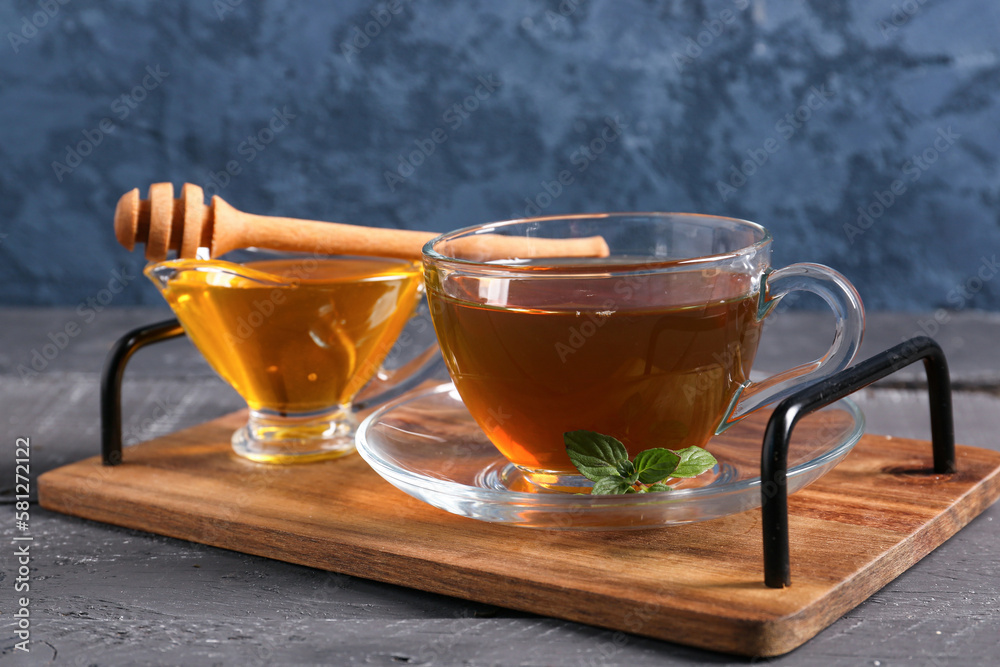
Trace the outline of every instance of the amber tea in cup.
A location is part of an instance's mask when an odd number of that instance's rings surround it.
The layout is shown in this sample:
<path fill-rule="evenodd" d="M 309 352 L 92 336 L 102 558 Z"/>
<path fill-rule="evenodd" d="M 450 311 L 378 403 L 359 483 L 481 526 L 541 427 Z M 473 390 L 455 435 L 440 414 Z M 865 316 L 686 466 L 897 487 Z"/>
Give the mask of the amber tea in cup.
<path fill-rule="evenodd" d="M 507 295 L 520 303 L 517 309 L 498 309 L 449 296 L 437 297 L 440 344 L 448 350 L 456 371 L 455 381 L 464 402 L 472 413 L 486 416 L 478 421 L 499 449 L 520 467 L 559 471 L 567 463 L 562 437 L 566 430 L 584 429 L 617 436 L 633 454 L 656 443 L 676 449 L 705 443 L 724 415 L 734 392 L 747 380 L 760 335 L 756 294 L 745 295 L 744 280 L 737 274 L 719 274 L 710 282 L 719 299 L 710 304 L 697 304 L 697 289 L 685 288 L 684 282 L 700 283 L 705 279 L 697 274 L 656 275 L 632 287 L 634 294 L 627 299 L 615 294 L 609 283 L 587 289 L 588 280 L 560 283 L 559 288 L 586 292 L 586 299 L 554 305 L 542 294 Z M 651 304 L 655 293 L 693 291 L 670 306 L 643 305 L 625 312 L 613 302 Z M 599 298 L 608 308 L 587 306 L 590 298 Z"/>
<path fill-rule="evenodd" d="M 245 261 L 176 259 L 148 266 L 145 273 L 157 284 L 188 335 L 212 367 L 247 401 L 250 417 L 248 424 L 233 435 L 233 446 L 238 454 L 257 461 L 276 463 L 300 462 L 334 457 L 353 451 L 354 423 L 351 402 L 377 371 L 411 316 L 422 293 L 420 263 L 402 259 L 292 256 L 252 252 L 244 253 Z"/>
<path fill-rule="evenodd" d="M 425 246 L 425 279 L 435 328 L 449 372 L 466 407 L 498 450 L 531 480 L 544 486 L 580 486 L 580 480 L 565 452 L 563 433 L 584 428 L 621 439 L 631 455 L 652 447 L 710 446 L 711 437 L 742 417 L 848 365 L 855 354 L 863 332 L 863 310 L 856 292 L 840 274 L 819 265 L 799 263 L 774 272 L 769 265 L 771 237 L 763 227 L 742 220 L 685 214 L 605 214 L 511 221 L 471 228 L 438 237 Z M 757 383 L 748 380 L 765 318 L 783 294 L 796 290 L 815 291 L 832 306 L 838 318 L 833 346 L 824 358 Z M 535 259 L 464 253 L 461 238 L 486 234 L 555 238 L 603 235 L 612 253 L 607 258 Z"/>

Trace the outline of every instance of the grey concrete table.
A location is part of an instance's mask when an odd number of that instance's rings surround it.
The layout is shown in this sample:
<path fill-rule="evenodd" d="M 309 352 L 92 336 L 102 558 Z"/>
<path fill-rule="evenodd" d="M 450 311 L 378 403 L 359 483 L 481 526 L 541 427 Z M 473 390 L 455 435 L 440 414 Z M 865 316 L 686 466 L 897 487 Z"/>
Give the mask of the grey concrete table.
<path fill-rule="evenodd" d="M 98 452 L 98 388 L 101 363 L 112 341 L 129 328 L 168 317 L 166 310 L 106 310 L 87 323 L 72 309 L 26 310 L 0 310 L 0 419 L 5 426 L 0 456 L 0 528 L 4 534 L 0 575 L 0 662 L 7 664 L 111 665 L 115 664 L 566 665 L 745 664 L 749 661 L 634 636 L 621 637 L 605 630 L 391 586 L 50 513 L 31 503 L 30 653 L 18 652 L 10 613 L 17 597 L 13 492 L 16 437 L 31 437 L 31 476 Z M 922 561 L 801 648 L 772 662 L 784 665 L 996 665 L 1000 659 L 1000 503 Z M 240 399 L 212 373 L 185 339 L 164 343 L 136 356 L 127 378 L 125 400 L 125 438 L 133 443 L 192 425 L 241 407 Z M 1000 316 L 952 312 L 934 331 L 949 355 L 956 387 L 957 438 L 960 443 L 1000 449 Z M 914 368 L 858 395 L 871 432 L 929 438 L 922 372 Z M 769 324 L 757 367 L 769 372 L 812 357 L 830 340 L 829 323 L 822 315 L 785 313 Z M 929 315 L 871 314 L 863 357 L 933 327 Z M 22 377 L 36 350 L 61 341 L 65 344 L 36 376 Z M 71 321 L 81 326 L 77 335 L 66 340 L 58 336 Z"/>

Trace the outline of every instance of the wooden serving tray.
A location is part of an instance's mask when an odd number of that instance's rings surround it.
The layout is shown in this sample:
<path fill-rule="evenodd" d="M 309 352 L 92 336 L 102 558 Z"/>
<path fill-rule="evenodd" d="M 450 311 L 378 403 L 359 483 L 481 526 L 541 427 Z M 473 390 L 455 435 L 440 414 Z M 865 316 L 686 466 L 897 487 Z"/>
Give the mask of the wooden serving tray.
<path fill-rule="evenodd" d="M 51 471 L 38 478 L 41 506 L 72 515 L 261 556 L 710 649 L 749 656 L 775 656 L 796 648 L 875 592 L 958 531 L 1000 496 L 1000 453 L 971 447 L 957 447 L 958 472 L 950 475 L 932 475 L 930 443 L 867 434 L 836 469 L 789 499 L 792 587 L 772 590 L 763 585 L 760 509 L 701 523 L 646 530 L 586 533 L 543 531 L 487 523 L 452 515 L 407 496 L 379 478 L 357 455 L 317 464 L 275 467 L 247 462 L 230 453 L 230 434 L 246 421 L 246 412 L 238 412 L 193 428 L 128 448 L 121 466 L 103 467 L 98 456 Z M 796 429 L 796 438 L 811 436 L 805 422 Z"/>

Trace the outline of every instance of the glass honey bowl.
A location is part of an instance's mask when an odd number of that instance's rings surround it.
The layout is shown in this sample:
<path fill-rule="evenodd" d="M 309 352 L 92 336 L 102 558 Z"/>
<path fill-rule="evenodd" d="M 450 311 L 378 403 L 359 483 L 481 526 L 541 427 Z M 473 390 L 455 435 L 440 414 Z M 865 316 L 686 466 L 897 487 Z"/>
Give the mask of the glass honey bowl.
<path fill-rule="evenodd" d="M 420 261 L 375 257 L 346 257 L 252 250 L 232 252 L 219 259 L 174 259 L 148 265 L 143 273 L 159 288 L 189 337 L 213 369 L 243 397 L 249 408 L 249 421 L 232 435 L 232 447 L 238 455 L 257 462 L 284 464 L 332 459 L 354 451 L 356 397 L 376 375 L 387 388 L 408 381 L 437 354 L 436 348 L 425 349 L 413 362 L 390 374 L 381 367 L 423 296 Z"/>

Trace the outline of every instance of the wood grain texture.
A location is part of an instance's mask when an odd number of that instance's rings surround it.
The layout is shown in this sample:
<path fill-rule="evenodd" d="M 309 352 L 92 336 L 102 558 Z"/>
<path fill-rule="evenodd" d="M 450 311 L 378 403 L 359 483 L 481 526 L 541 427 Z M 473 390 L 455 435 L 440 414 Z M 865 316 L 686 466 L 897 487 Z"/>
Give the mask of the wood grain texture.
<path fill-rule="evenodd" d="M 759 510 L 708 522 L 644 531 L 597 533 L 539 531 L 489 524 L 447 514 L 400 493 L 383 481 L 357 456 L 310 466 L 274 468 L 241 461 L 229 453 L 228 438 L 246 415 L 235 414 L 128 449 L 123 466 L 104 469 L 95 457 L 51 471 L 39 479 L 41 505 L 60 512 L 323 569 L 741 655 L 778 655 L 798 646 L 872 594 L 956 532 L 1000 496 L 1000 453 L 960 447 L 958 474 L 946 476 L 929 475 L 930 447 L 924 442 L 866 435 L 840 467 L 790 499 L 793 587 L 783 590 L 766 589 L 762 584 Z"/>

